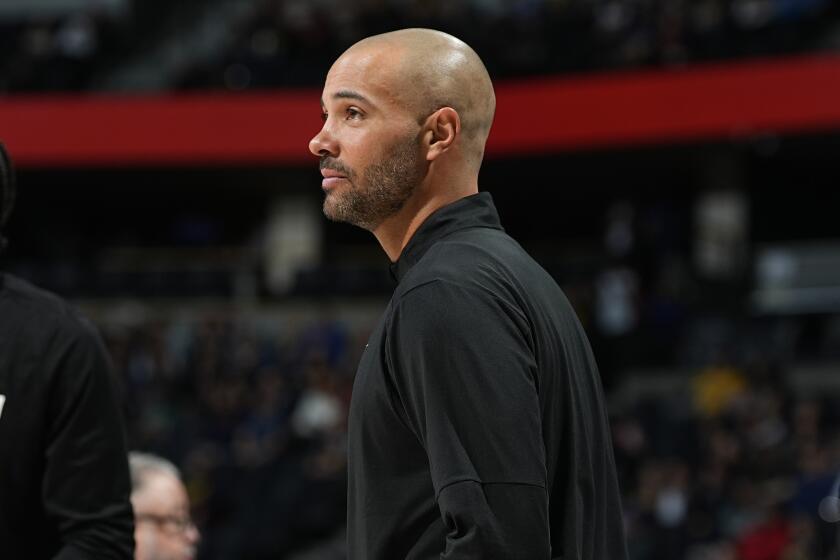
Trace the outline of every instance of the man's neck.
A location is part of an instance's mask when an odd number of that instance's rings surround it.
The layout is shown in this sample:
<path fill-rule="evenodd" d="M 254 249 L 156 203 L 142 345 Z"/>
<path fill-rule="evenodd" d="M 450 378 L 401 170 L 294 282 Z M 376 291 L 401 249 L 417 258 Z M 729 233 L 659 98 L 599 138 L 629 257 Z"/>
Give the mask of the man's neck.
<path fill-rule="evenodd" d="M 460 199 L 478 192 L 477 181 L 462 189 L 454 189 L 444 192 L 438 192 L 430 196 L 413 198 L 408 201 L 402 209 L 387 219 L 379 226 L 373 232 L 391 262 L 396 262 L 412 237 L 429 216 L 437 210 Z"/>

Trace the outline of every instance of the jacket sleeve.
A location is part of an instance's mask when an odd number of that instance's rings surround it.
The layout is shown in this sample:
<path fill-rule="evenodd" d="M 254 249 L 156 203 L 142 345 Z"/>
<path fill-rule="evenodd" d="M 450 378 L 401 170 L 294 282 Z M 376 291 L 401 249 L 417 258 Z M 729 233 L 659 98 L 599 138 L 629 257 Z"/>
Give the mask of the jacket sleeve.
<path fill-rule="evenodd" d="M 61 548 L 55 560 L 128 560 L 134 557 L 133 514 L 130 501 L 130 484 L 123 422 L 117 399 L 116 382 L 102 342 L 91 325 L 80 319 L 68 333 L 57 336 L 47 359 L 51 380 L 48 408 L 49 417 L 45 445 L 45 472 L 42 487 L 42 496 L 47 516 L 54 520 L 60 534 Z"/>
<path fill-rule="evenodd" d="M 403 295 L 394 312 L 386 353 L 407 422 L 427 452 L 437 502 L 447 531 L 444 559 L 547 559 L 550 555 L 545 451 L 542 436 L 537 371 L 528 324 L 521 312 L 488 294 L 437 280 Z"/>

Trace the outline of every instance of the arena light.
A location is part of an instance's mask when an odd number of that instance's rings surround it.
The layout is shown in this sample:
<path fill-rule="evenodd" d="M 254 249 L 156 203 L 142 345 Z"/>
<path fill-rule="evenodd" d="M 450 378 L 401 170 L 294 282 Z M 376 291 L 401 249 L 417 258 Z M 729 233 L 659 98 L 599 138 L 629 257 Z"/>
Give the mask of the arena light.
<path fill-rule="evenodd" d="M 773 315 L 840 312 L 840 243 L 836 240 L 780 243 L 757 247 L 755 261 L 755 285 L 751 298 L 752 307 L 757 313 Z"/>

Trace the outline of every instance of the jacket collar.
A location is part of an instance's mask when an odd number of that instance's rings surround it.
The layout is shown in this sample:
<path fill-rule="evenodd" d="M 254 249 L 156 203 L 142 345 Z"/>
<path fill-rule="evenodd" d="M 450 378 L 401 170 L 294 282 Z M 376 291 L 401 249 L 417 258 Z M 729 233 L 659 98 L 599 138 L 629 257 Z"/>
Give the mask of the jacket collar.
<path fill-rule="evenodd" d="M 423 257 L 430 247 L 443 238 L 457 231 L 472 228 L 487 228 L 503 230 L 491 195 L 487 192 L 481 192 L 458 200 L 435 211 L 421 224 L 401 253 L 397 261 L 391 264 L 390 269 L 392 277 L 398 282 L 402 280 L 411 268 Z"/>

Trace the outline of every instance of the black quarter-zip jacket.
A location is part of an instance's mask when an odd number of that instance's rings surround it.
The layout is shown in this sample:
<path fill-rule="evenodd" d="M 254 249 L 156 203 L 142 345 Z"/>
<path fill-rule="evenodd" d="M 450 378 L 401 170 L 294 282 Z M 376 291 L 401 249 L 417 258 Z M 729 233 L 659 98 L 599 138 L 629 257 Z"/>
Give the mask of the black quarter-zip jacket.
<path fill-rule="evenodd" d="M 116 383 L 104 348 L 94 328 L 61 299 L 12 276 L 0 273 L 0 396 L 0 507 L 0 559 L 5 560 L 133 560 L 134 542 L 130 487 L 123 422 L 117 402 Z"/>
<path fill-rule="evenodd" d="M 363 354 L 354 383 L 349 420 L 348 552 L 351 560 L 511 559 L 622 560 L 627 558 L 619 490 L 599 375 L 587 338 L 573 310 L 557 283 L 502 229 L 490 194 L 478 193 L 439 209 L 422 224 L 391 268 L 398 285 Z"/>

